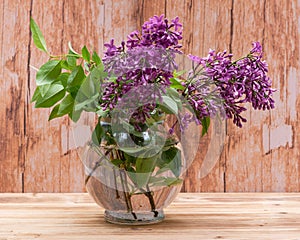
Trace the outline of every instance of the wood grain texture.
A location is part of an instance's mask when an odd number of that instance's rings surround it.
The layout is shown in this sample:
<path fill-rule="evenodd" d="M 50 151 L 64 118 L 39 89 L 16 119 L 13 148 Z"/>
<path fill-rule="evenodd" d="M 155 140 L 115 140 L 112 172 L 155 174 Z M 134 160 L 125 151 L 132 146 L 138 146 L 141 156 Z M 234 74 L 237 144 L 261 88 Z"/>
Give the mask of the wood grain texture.
<path fill-rule="evenodd" d="M 248 122 L 242 129 L 238 129 L 229 123 L 228 128 L 229 140 L 226 165 L 226 191 L 299 191 L 299 162 L 300 158 L 299 149 L 299 135 L 297 131 L 299 127 L 299 114 L 298 116 L 300 87 L 299 80 L 300 69 L 299 52 L 299 16 L 300 6 L 299 1 L 253 1 L 249 2 L 239 1 L 234 1 L 233 12 L 233 36 L 231 45 L 233 53 L 241 55 L 249 47 L 249 43 L 255 39 L 263 43 L 265 57 L 269 64 L 270 75 L 273 80 L 273 86 L 278 89 L 274 96 L 276 104 L 276 109 L 269 112 L 262 112 L 250 110 L 246 115 Z"/>
<path fill-rule="evenodd" d="M 275 0 L 273 4 L 266 3 L 266 17 L 265 43 L 266 47 L 270 53 L 268 56 L 268 61 L 272 61 L 272 74 L 274 81 L 274 85 L 278 90 L 275 99 L 277 102 L 277 111 L 272 111 L 270 116 L 271 128 L 265 130 L 265 135 L 269 134 L 269 146 L 265 151 L 269 156 L 263 164 L 263 191 L 272 191 L 276 190 L 285 191 L 300 191 L 300 137 L 299 133 L 300 123 L 299 119 L 300 99 L 299 95 L 300 91 L 300 16 L 300 1 L 285 1 L 284 3 Z"/>
<path fill-rule="evenodd" d="M 251 110 L 251 106 L 247 105 L 248 110 L 244 115 L 248 120 L 246 124 L 244 124 L 242 129 L 235 128 L 237 127 L 229 122 L 228 125 L 228 131 L 229 139 L 226 163 L 226 191 L 262 191 L 262 162 L 269 156 L 266 156 L 262 153 L 261 144 L 256 140 L 264 138 L 261 134 L 262 124 L 267 123 L 270 113 Z M 254 41 L 259 41 L 263 43 L 265 23 L 264 20 L 264 1 L 251 1 L 251 3 L 247 3 L 240 1 L 234 1 L 232 7 L 233 11 L 232 20 L 232 36 L 230 44 L 233 53 L 237 55 L 238 58 L 247 52 L 251 47 L 251 43 Z M 271 50 L 264 48 L 267 56 Z M 248 178 L 244 178 L 246 174 Z"/>
<path fill-rule="evenodd" d="M 93 0 L 89 1 L 79 0 L 46 1 L 32 0 L 2 0 L 0 4 L 0 95 L 3 99 L 0 103 L 0 192 L 84 192 L 83 171 L 72 133 L 72 126 L 67 118 L 47 122 L 49 110 L 35 109 L 30 102 L 35 86 L 35 70 L 30 66 L 39 67 L 48 57 L 39 52 L 30 40 L 29 21 L 31 15 L 41 27 L 51 52 L 58 54 L 66 51 L 69 40 L 76 49 L 85 44 L 88 48 L 103 53 L 103 44 L 113 37 L 118 44 L 130 32 L 136 29 L 140 29 L 140 25 L 151 16 L 164 14 L 169 18 L 179 16 L 184 25 L 183 53 L 206 56 L 210 47 L 219 51 L 229 48 L 237 57 L 247 53 L 253 41 L 262 42 L 274 87 L 278 89 L 275 94 L 276 106 L 275 110 L 263 112 L 251 110 L 245 114 L 248 120 L 242 129 L 238 129 L 229 121 L 221 124 L 216 121 L 205 138 L 201 140 L 195 160 L 188 172 L 183 191 L 193 192 L 206 191 L 218 192 L 223 191 L 235 192 L 256 191 L 300 191 L 300 136 L 298 132 L 299 127 L 300 91 L 300 51 L 300 2 L 296 0 L 263 0 L 244 1 L 230 0 L 162 0 Z M 85 116 L 81 123 L 87 126 L 94 121 L 93 117 Z M 188 66 L 188 60 L 184 57 L 179 61 L 182 67 Z"/>
<path fill-rule="evenodd" d="M 25 127 L 26 123 L 24 120 L 28 71 L 28 56 L 29 30 L 28 25 L 23 25 L 29 19 L 29 6 L 28 1 L 8 1 L 5 0 L 0 2 L 0 31 L 1 35 L 0 40 L 0 60 L 1 64 L 0 71 L 0 93 L 1 91 L 0 114 L 1 118 L 0 125 L 0 192 L 6 191 L 11 192 L 21 192 L 23 187 L 22 180 L 25 168 L 24 162 L 26 145 L 25 144 Z M 22 8 L 17 7 L 22 4 Z"/>
<path fill-rule="evenodd" d="M 161 223 L 155 225 L 137 226 L 121 226 L 105 223 L 103 216 L 104 210 L 96 205 L 87 194 L 0 194 L 0 240 L 17 239 L 23 240 L 32 239 L 108 239 L 141 239 L 149 240 L 154 238 L 161 239 L 281 239 L 299 239 L 300 227 L 300 194 L 286 193 L 279 194 L 267 193 L 181 193 L 169 207 L 165 209 L 166 219 Z"/>

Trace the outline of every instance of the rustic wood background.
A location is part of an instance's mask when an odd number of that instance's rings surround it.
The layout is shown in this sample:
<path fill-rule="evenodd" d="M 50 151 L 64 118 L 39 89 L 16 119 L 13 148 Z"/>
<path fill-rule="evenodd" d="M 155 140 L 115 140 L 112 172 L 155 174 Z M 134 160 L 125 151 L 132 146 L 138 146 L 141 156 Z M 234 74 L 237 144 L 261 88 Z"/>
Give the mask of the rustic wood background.
<path fill-rule="evenodd" d="M 78 0 L 45 1 L 39 0 L 1 0 L 0 5 L 0 91 L 1 95 L 0 110 L 0 192 L 84 192 L 84 181 L 82 167 L 71 136 L 70 123 L 67 118 L 47 122 L 49 110 L 34 109 L 30 101 L 35 85 L 35 70 L 29 66 L 40 66 L 47 57 L 39 52 L 33 45 L 29 29 L 29 20 L 31 15 L 42 29 L 51 52 L 61 53 L 66 51 L 68 41 L 71 41 L 76 49 L 85 44 L 101 53 L 103 49 L 103 43 L 114 37 L 118 43 L 130 32 L 140 27 L 143 22 L 153 15 L 165 14 L 169 19 L 179 15 L 184 25 L 184 52 L 205 56 L 210 48 L 220 50 L 227 49 L 238 56 L 247 53 L 253 40 L 262 42 L 274 87 L 278 89 L 275 95 L 276 109 L 270 112 L 247 111 L 248 122 L 242 129 L 238 129 L 230 122 L 219 125 L 214 125 L 209 134 L 201 143 L 196 159 L 188 172 L 183 191 L 194 192 L 203 192 L 296 191 L 300 191 L 300 136 L 298 132 L 300 125 L 298 110 L 300 106 L 299 84 L 300 70 L 299 50 L 300 18 L 300 0 L 254 0 L 250 1 L 236 0 Z M 209 142 L 213 142 L 216 150 L 205 166 L 203 162 Z M 224 146 L 219 153 L 218 141 L 220 145 L 224 139 Z"/>

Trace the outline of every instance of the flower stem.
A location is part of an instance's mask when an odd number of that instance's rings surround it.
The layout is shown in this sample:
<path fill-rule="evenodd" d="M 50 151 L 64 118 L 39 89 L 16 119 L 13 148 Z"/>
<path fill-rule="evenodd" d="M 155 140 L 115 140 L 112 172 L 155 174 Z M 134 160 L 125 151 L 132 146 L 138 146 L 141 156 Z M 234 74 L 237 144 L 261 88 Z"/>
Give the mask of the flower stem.
<path fill-rule="evenodd" d="M 137 217 L 132 208 L 131 197 L 128 191 L 127 184 L 128 184 L 127 181 L 126 174 L 124 170 L 125 169 L 120 169 L 120 174 L 122 186 L 122 190 L 123 190 L 125 200 L 128 212 L 129 212 L 133 215 L 134 219 L 137 219 Z"/>
<path fill-rule="evenodd" d="M 116 194 L 116 198 L 119 199 L 120 197 L 117 185 L 116 172 L 115 168 L 113 169 L 114 181 Z"/>
<path fill-rule="evenodd" d="M 158 212 L 156 210 L 155 202 L 154 200 L 152 191 L 150 189 L 148 183 L 146 186 L 146 190 L 140 187 L 135 183 L 134 184 L 142 194 L 143 194 L 148 198 L 151 208 L 151 212 L 155 213 L 154 214 L 154 217 L 157 217 L 158 216 Z"/>
<path fill-rule="evenodd" d="M 156 210 L 155 202 L 153 197 L 153 193 L 151 192 L 148 183 L 146 186 L 147 192 L 145 194 L 148 198 L 151 206 L 151 210 L 154 214 L 154 217 L 157 217 L 158 216 L 158 212 Z"/>
<path fill-rule="evenodd" d="M 131 194 L 129 193 L 127 177 L 126 170 L 127 170 L 125 165 L 123 170 L 123 168 L 120 168 L 120 174 L 124 196 L 126 203 L 126 205 L 129 213 L 130 212 L 132 214 L 135 219 L 137 219 L 137 217 L 133 210 L 131 199 Z M 151 212 L 155 213 L 154 214 L 154 218 L 158 216 L 158 212 L 156 210 L 155 202 L 153 196 L 153 194 L 150 189 L 148 183 L 146 186 L 146 190 L 138 186 L 136 182 L 134 181 L 132 181 L 132 182 L 136 188 L 148 198 L 151 208 Z M 122 159 L 122 152 L 117 150 L 116 151 L 116 156 L 120 159 Z"/>
<path fill-rule="evenodd" d="M 88 175 L 85 180 L 85 184 L 86 186 L 90 178 L 97 169 L 100 165 L 101 167 L 101 163 L 106 156 L 111 152 L 111 150 L 107 150 L 103 156 L 101 157 L 99 161 L 97 161 L 94 167 L 90 173 Z"/>
<path fill-rule="evenodd" d="M 124 175 L 124 178 L 125 182 L 124 180 L 125 188 L 126 192 L 129 205 L 131 212 L 135 219 L 137 219 L 136 215 L 133 211 L 133 209 L 131 199 L 131 194 L 129 192 L 127 179 L 127 175 L 125 171 L 123 169 L 122 171 Z"/>

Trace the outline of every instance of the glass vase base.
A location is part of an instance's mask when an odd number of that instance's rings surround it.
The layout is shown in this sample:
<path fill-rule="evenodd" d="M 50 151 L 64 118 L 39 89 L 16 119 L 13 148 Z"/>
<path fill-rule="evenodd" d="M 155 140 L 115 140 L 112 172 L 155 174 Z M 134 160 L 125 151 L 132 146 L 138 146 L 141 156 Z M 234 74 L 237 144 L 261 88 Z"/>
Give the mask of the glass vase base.
<path fill-rule="evenodd" d="M 155 224 L 163 221 L 165 217 L 163 210 L 159 210 L 155 213 L 151 212 L 143 212 L 131 213 L 120 211 L 113 211 L 105 210 L 104 217 L 107 222 L 116 224 L 125 225 L 144 225 Z"/>

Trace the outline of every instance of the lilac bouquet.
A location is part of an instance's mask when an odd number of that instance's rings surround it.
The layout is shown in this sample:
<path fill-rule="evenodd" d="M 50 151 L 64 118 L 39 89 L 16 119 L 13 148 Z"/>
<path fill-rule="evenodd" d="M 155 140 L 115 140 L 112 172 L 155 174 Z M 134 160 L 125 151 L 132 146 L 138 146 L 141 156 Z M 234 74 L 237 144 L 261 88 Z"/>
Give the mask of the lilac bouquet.
<path fill-rule="evenodd" d="M 208 56 L 204 58 L 191 55 L 189 57 L 193 63 L 193 67 L 186 78 L 178 76 L 176 71 L 178 67 L 175 61 L 176 55 L 182 55 L 180 41 L 182 37 L 182 25 L 177 17 L 170 22 L 163 15 L 159 17 L 155 16 L 143 24 L 141 35 L 137 30 L 128 35 L 127 41 L 122 41 L 121 46 L 116 46 L 113 39 L 104 46 L 108 49 L 104 54 L 103 62 L 107 72 L 116 76 L 116 81 L 105 83 L 102 97 L 100 101 L 101 108 L 108 113 L 114 109 L 119 101 L 131 89 L 150 84 L 157 84 L 161 92 L 166 93 L 166 89 L 174 89 L 182 99 L 186 100 L 193 109 L 193 116 L 182 116 L 181 121 L 183 126 L 187 118 L 201 124 L 206 122 L 206 118 L 213 116 L 218 112 L 233 120 L 238 127 L 242 127 L 242 123 L 247 121 L 241 114 L 247 109 L 241 103 L 250 102 L 254 109 L 264 110 L 274 108 L 274 101 L 271 96 L 274 91 L 271 87 L 271 79 L 267 76 L 268 68 L 267 63 L 262 60 L 263 55 L 261 46 L 259 42 L 254 42 L 253 47 L 247 55 L 235 61 L 232 60 L 233 55 L 222 52 L 217 53 L 210 49 Z M 160 104 L 150 104 L 139 107 L 132 117 L 138 129 L 140 129 L 139 124 L 144 124 L 154 110 Z"/>
<path fill-rule="evenodd" d="M 101 195 L 103 205 L 113 202 L 128 213 L 125 218 L 138 222 L 139 216 L 133 206 L 132 197 L 141 194 L 149 200 L 150 208 L 154 218 L 161 217 L 160 206 L 154 193 L 156 188 L 161 187 L 171 188 L 182 184 L 183 173 L 186 168 L 184 150 L 180 146 L 181 138 L 177 136 L 177 132 L 184 134 L 192 123 L 202 127 L 202 135 L 208 132 L 211 117 L 219 116 L 223 119 L 233 119 L 234 124 L 239 127 L 247 120 L 241 115 L 246 109 L 244 103 L 251 103 L 254 109 L 267 110 L 274 108 L 274 102 L 272 95 L 271 81 L 267 74 L 269 68 L 263 58 L 262 48 L 259 42 L 254 42 L 253 47 L 246 56 L 234 61 L 232 54 L 210 50 L 207 57 L 188 55 L 192 65 L 191 69 L 181 69 L 176 62 L 177 56 L 184 56 L 181 50 L 182 26 L 178 17 L 170 21 L 162 15 L 153 17 L 143 24 L 141 32 L 135 31 L 129 34 L 126 41 L 117 46 L 113 39 L 105 45 L 106 49 L 102 58 L 94 51 L 90 52 L 85 45 L 78 54 L 69 44 L 69 53 L 55 57 L 49 53 L 40 30 L 35 22 L 31 18 L 31 29 L 35 45 L 49 55 L 49 59 L 38 71 L 36 77 L 37 87 L 32 99 L 36 107 L 53 108 L 48 120 L 67 115 L 76 123 L 83 111 L 96 113 L 98 120 L 88 144 L 89 148 L 98 157 L 92 162 L 89 153 L 85 160 L 87 189 L 91 188 L 94 178 L 98 178 L 108 192 L 113 188 L 116 192 L 114 200 L 110 194 Z M 108 221 L 116 221 L 110 211 L 107 215 Z M 106 175 L 108 167 L 112 169 L 110 173 L 112 180 Z M 95 199 L 97 191 L 93 190 Z M 169 120 L 168 116 L 176 116 Z"/>

